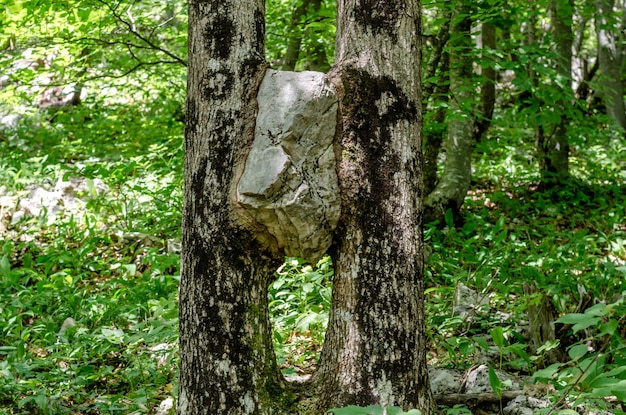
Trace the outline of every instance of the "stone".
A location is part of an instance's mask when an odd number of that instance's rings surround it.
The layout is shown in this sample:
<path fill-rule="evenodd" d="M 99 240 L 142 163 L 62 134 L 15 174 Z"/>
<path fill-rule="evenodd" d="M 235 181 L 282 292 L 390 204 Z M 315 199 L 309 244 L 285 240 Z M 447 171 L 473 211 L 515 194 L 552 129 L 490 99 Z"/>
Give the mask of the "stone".
<path fill-rule="evenodd" d="M 436 395 L 442 395 L 446 394 L 459 393 L 462 387 L 463 377 L 462 373 L 453 369 L 429 367 L 429 376 L 432 393 Z"/>
<path fill-rule="evenodd" d="M 504 415 L 532 415 L 540 411 L 539 410 L 547 408 L 549 404 L 549 400 L 540 399 L 524 395 L 518 395 L 514 400 L 510 401 L 504 409 L 503 412 Z"/>
<path fill-rule="evenodd" d="M 288 256 L 300 256 L 314 265 L 330 246 L 340 213 L 340 202 L 333 142 L 337 131 L 338 115 L 338 99 L 336 91 L 323 72 L 292 72 L 268 70 L 262 82 L 257 96 L 259 109 L 256 124 L 254 141 L 237 187 L 236 202 L 255 220 L 255 229 L 262 229 L 263 235 L 257 235 L 260 240 L 268 241 Z"/>
<path fill-rule="evenodd" d="M 465 381 L 465 393 L 483 393 L 487 392 L 492 393 L 493 391 L 489 378 L 489 369 L 487 365 L 481 365 L 472 369 L 467 375 Z M 495 370 L 497 377 L 505 386 L 505 390 L 513 391 L 522 389 L 519 380 L 505 372 Z"/>

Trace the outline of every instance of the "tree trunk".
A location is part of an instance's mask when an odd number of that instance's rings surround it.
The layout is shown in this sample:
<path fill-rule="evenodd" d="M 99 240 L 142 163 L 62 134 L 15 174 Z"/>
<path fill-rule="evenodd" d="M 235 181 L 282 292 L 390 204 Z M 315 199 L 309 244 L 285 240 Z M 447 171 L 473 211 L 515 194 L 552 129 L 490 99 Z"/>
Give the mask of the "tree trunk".
<path fill-rule="evenodd" d="M 480 141 L 491 124 L 495 105 L 496 95 L 496 71 L 493 64 L 493 52 L 496 48 L 496 26 L 489 22 L 483 22 L 481 25 L 480 46 L 483 50 L 482 57 L 481 73 L 482 77 L 481 90 L 481 110 L 474 127 L 474 142 Z"/>
<path fill-rule="evenodd" d="M 621 78 L 622 76 L 622 67 L 624 59 L 623 52 L 623 46 L 620 45 L 619 32 L 620 27 L 616 25 L 612 18 L 614 14 L 614 0 L 596 0 L 596 7 L 597 12 L 596 21 L 596 28 L 598 47 L 598 54 L 599 68 L 601 75 L 600 83 L 601 87 L 600 94 L 603 98 L 607 110 L 607 114 L 612 117 L 617 125 L 626 130 L 626 108 L 624 102 L 624 90 Z"/>
<path fill-rule="evenodd" d="M 332 253 L 335 269 L 332 304 L 329 325 L 316 379 L 319 389 L 318 414 L 328 409 L 349 404 L 366 405 L 370 404 L 389 405 L 420 409 L 426 414 L 434 413 L 434 403 L 430 391 L 425 355 L 422 229 L 420 131 L 421 116 L 420 85 L 420 5 L 418 0 L 338 0 L 338 17 L 337 62 L 330 75 L 340 94 L 340 106 L 343 119 L 342 133 L 338 147 L 338 173 L 342 204 L 342 213 Z"/>
<path fill-rule="evenodd" d="M 472 72 L 473 61 L 471 52 L 472 46 L 470 33 L 471 25 L 469 6 L 459 5 L 457 13 L 452 22 L 450 40 L 450 101 L 448 117 L 448 136 L 445 144 L 446 156 L 443 173 L 436 187 L 425 199 L 425 217 L 426 221 L 442 220 L 448 208 L 458 212 L 463 203 L 471 182 L 471 157 L 474 144 L 473 140 L 474 118 L 467 113 L 471 111 L 470 104 L 475 98 L 471 85 L 473 76 Z"/>
<path fill-rule="evenodd" d="M 553 20 L 552 31 L 556 47 L 557 59 L 556 63 L 558 80 L 557 85 L 559 97 L 555 101 L 552 110 L 560 113 L 555 117 L 561 120 L 549 126 L 551 134 L 545 134 L 549 131 L 544 124 L 542 134 L 538 135 L 537 146 L 543 186 L 561 182 L 569 177 L 569 145 L 567 137 L 567 127 L 571 120 L 572 103 L 568 102 L 573 98 L 572 94 L 571 77 L 573 36 L 572 27 L 572 19 L 574 6 L 571 0 L 553 0 L 551 4 L 551 11 Z"/>
<path fill-rule="evenodd" d="M 255 94 L 265 71 L 264 52 L 264 3 L 257 0 L 223 0 L 211 2 L 192 0 L 189 5 L 189 62 L 187 114 L 185 137 L 185 179 L 180 296 L 180 346 L 181 362 L 178 410 L 179 415 L 198 414 L 270 414 L 270 403 L 278 407 L 281 378 L 276 367 L 267 308 L 267 283 L 279 263 L 256 243 L 250 233 L 238 225 L 232 204 L 235 185 L 254 137 L 256 106 Z"/>

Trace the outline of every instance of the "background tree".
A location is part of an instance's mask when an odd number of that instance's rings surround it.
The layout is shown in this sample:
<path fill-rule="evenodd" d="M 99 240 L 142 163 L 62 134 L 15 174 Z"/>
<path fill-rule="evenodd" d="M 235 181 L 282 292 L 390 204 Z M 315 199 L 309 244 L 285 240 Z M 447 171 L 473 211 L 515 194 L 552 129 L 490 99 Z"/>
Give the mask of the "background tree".
<path fill-rule="evenodd" d="M 495 80 L 494 57 L 496 48 L 495 27 L 492 22 L 493 5 L 483 4 L 484 10 L 461 2 L 460 4 L 449 4 L 441 11 L 442 21 L 437 34 L 431 43 L 434 47 L 430 53 L 426 73 L 425 101 L 429 110 L 423 147 L 424 157 L 425 208 L 427 221 L 442 221 L 448 208 L 458 214 L 471 183 L 471 164 L 473 148 L 486 132 L 490 124 L 495 103 Z M 436 163 L 443 145 L 444 160 L 440 172 Z M 476 35 L 477 43 L 472 38 L 472 24 L 481 31 Z M 474 73 L 475 66 L 481 69 L 479 74 Z M 480 89 L 480 96 L 475 92 Z"/>
<path fill-rule="evenodd" d="M 598 50 L 598 60 L 601 77 L 599 81 L 601 88 L 599 93 L 603 98 L 608 114 L 621 128 L 626 130 L 626 108 L 624 102 L 624 86 L 623 82 L 624 52 L 623 32 L 626 27 L 626 3 L 621 2 L 620 11 L 622 15 L 621 20 L 615 9 L 617 5 L 611 0 L 599 0 L 595 1 L 596 9 L 596 27 Z"/>

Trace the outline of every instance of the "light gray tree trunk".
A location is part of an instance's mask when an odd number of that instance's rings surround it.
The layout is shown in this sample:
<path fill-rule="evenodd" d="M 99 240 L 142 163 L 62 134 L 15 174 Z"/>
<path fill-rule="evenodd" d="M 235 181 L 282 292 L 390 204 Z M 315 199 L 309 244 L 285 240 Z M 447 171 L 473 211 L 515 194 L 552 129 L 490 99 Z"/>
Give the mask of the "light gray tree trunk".
<path fill-rule="evenodd" d="M 342 213 L 332 254 L 335 266 L 332 307 L 326 339 L 316 379 L 320 392 L 318 414 L 330 406 L 380 404 L 422 409 L 424 414 L 434 413 L 434 403 L 430 392 L 425 355 L 422 228 L 420 131 L 421 115 L 420 86 L 420 4 L 418 0 L 338 0 L 337 62 L 330 75 L 340 94 L 340 107 L 343 118 L 342 133 L 338 148 L 338 173 L 342 204 Z"/>
<path fill-rule="evenodd" d="M 185 179 L 180 296 L 180 346 L 181 362 L 178 414 L 269 414 L 271 406 L 278 406 L 281 379 L 275 364 L 267 306 L 267 282 L 279 263 L 256 243 L 251 233 L 237 224 L 236 212 L 232 204 L 236 180 L 241 173 L 244 161 L 253 139 L 256 111 L 256 91 L 265 71 L 264 52 L 264 2 L 259 0 L 231 0 L 209 1 L 191 0 L 189 6 L 189 63 L 186 131 L 185 136 Z"/>
<path fill-rule="evenodd" d="M 621 22 L 615 21 L 615 0 L 596 0 L 596 30 L 598 46 L 598 53 L 601 89 L 600 93 L 607 109 L 607 114 L 613 118 L 616 124 L 626 130 L 626 109 L 624 101 L 624 89 L 622 81 L 622 70 L 624 62 L 624 47 L 620 39 L 620 32 L 624 28 Z M 625 9 L 621 12 L 626 12 L 626 7 L 621 6 Z"/>
<path fill-rule="evenodd" d="M 550 125 L 542 125 L 542 134 L 538 135 L 537 146 L 543 186 L 561 182 L 569 177 L 569 144 L 567 136 L 568 126 L 572 119 L 570 114 L 573 109 L 569 101 L 573 99 L 571 80 L 573 33 L 572 24 L 574 5 L 570 0 L 553 0 L 551 4 L 552 26 L 552 34 L 554 39 L 557 58 L 555 62 L 560 85 L 558 92 L 559 97 L 554 103 L 552 110 L 556 112 L 560 121 Z"/>
<path fill-rule="evenodd" d="M 450 46 L 450 96 L 448 119 L 448 136 L 444 143 L 446 155 L 443 171 L 436 187 L 425 199 L 426 221 L 442 220 L 447 210 L 451 209 L 456 212 L 460 209 L 469 188 L 471 177 L 471 157 L 474 145 L 474 118 L 471 113 L 471 104 L 475 99 L 475 95 L 471 85 L 473 76 L 472 72 L 473 58 L 471 51 L 472 47 L 472 42 L 470 34 L 471 24 L 469 6 L 460 4 L 451 23 Z"/>

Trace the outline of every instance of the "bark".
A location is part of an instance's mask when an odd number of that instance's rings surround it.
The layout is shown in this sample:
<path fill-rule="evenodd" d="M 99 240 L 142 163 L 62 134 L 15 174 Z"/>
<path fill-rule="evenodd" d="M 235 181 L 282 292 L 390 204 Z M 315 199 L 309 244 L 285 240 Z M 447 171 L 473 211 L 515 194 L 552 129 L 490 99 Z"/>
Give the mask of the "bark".
<path fill-rule="evenodd" d="M 599 68 L 601 75 L 600 82 L 601 88 L 600 93 L 606 106 L 607 114 L 614 120 L 617 125 L 626 130 L 626 109 L 624 101 L 624 87 L 621 79 L 624 59 L 624 53 L 619 34 L 621 27 L 616 27 L 611 20 L 614 14 L 615 0 L 596 0 L 596 8 L 597 12 L 596 21 L 596 30 L 598 46 L 598 56 Z"/>
<path fill-rule="evenodd" d="M 481 46 L 483 50 L 481 72 L 482 77 L 481 90 L 481 110 L 474 127 L 474 141 L 477 142 L 481 140 L 483 136 L 490 126 L 495 105 L 496 93 L 496 71 L 493 65 L 492 59 L 488 51 L 494 51 L 496 48 L 496 29 L 494 25 L 485 21 L 481 26 Z"/>
<path fill-rule="evenodd" d="M 185 137 L 185 181 L 182 241 L 180 299 L 180 385 L 177 414 L 267 414 L 280 404 L 281 378 L 275 364 L 267 306 L 267 283 L 278 262 L 255 242 L 250 232 L 240 226 L 232 203 L 237 178 L 241 173 L 246 154 L 252 143 L 256 109 L 255 94 L 265 69 L 264 55 L 264 2 L 259 0 L 231 0 L 209 1 L 192 0 L 189 5 L 189 62 L 187 114 Z"/>
<path fill-rule="evenodd" d="M 468 191 L 471 179 L 471 156 L 474 144 L 473 140 L 474 118 L 468 114 L 468 104 L 474 100 L 474 93 L 470 86 L 473 78 L 472 69 L 473 62 L 471 52 L 472 47 L 470 34 L 471 22 L 468 6 L 460 6 L 451 26 L 450 83 L 450 101 L 448 117 L 448 136 L 445 143 L 446 156 L 443 173 L 436 187 L 425 199 L 425 221 L 442 220 L 448 208 L 458 212 Z"/>
<path fill-rule="evenodd" d="M 418 0 L 338 0 L 337 64 L 331 71 L 331 78 L 341 94 L 342 132 L 338 145 L 338 173 L 342 204 L 342 214 L 332 253 L 335 265 L 332 307 L 326 339 L 315 379 L 319 388 L 318 414 L 329 408 L 347 405 L 396 405 L 405 408 L 418 408 L 426 414 L 434 413 L 435 405 L 430 392 L 425 355 L 422 229 L 420 135 L 420 5 Z"/>

